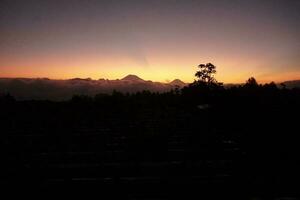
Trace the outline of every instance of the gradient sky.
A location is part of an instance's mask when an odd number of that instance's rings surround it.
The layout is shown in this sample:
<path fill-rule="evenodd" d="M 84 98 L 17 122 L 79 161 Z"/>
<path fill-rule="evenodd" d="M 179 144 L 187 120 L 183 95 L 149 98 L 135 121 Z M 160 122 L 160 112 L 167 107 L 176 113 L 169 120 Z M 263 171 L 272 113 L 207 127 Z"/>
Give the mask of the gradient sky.
<path fill-rule="evenodd" d="M 90 77 L 94 79 L 103 78 L 114 79 L 121 78 L 128 74 L 135 74 L 146 80 L 163 81 L 170 81 L 176 78 L 189 82 L 193 81 L 197 64 L 211 62 L 217 66 L 217 80 L 224 82 L 244 82 L 248 77 L 255 76 L 259 82 L 300 79 L 300 0 L 292 0 L 187 0 L 74 0 L 0 0 L 0 77 L 47 77 L 57 79 L 61 79 L 78 77 L 83 78 Z"/>

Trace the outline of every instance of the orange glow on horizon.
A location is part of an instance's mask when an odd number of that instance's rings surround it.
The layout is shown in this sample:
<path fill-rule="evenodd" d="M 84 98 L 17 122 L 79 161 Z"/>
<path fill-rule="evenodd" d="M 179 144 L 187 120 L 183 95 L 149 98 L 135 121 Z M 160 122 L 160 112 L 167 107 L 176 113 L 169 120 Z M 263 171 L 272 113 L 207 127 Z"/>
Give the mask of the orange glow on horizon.
<path fill-rule="evenodd" d="M 91 65 L 84 65 L 89 67 L 82 68 L 81 66 L 66 66 L 56 67 L 52 70 L 48 70 L 52 66 L 47 66 L 44 68 L 39 68 L 27 66 L 21 67 L 18 66 L 14 67 L 9 67 L 1 71 L 0 78 L 41 78 L 60 79 L 83 78 L 89 78 L 97 80 L 102 78 L 112 80 L 120 79 L 130 74 L 134 74 L 145 80 L 148 80 L 160 82 L 169 82 L 175 79 L 179 79 L 187 83 L 193 82 L 196 78 L 194 75 L 197 69 L 196 66 L 190 68 L 185 71 L 181 70 L 174 71 L 171 67 L 152 67 L 147 68 L 133 67 L 125 68 L 121 67 L 110 70 L 109 66 L 106 70 L 99 70 L 98 67 Z M 222 74 L 223 69 L 217 66 L 217 73 L 215 77 L 219 82 L 228 83 L 244 83 L 247 79 L 251 77 L 255 77 L 259 83 L 267 83 L 272 81 L 277 82 L 281 82 L 289 80 L 300 80 L 300 72 L 289 72 L 274 74 L 270 74 L 262 75 L 258 73 L 255 76 L 255 73 L 239 72 L 234 73 L 234 70 L 228 70 Z"/>
<path fill-rule="evenodd" d="M 271 72 L 268 68 L 261 68 L 262 63 L 257 60 L 253 61 L 247 57 L 223 55 L 212 57 L 204 55 L 200 62 L 196 53 L 191 53 L 180 57 L 181 52 L 176 53 L 172 56 L 163 52 L 160 53 L 154 50 L 150 50 L 145 54 L 146 64 L 138 62 L 129 56 L 119 55 L 104 55 L 100 56 L 96 54 L 80 55 L 75 56 L 64 54 L 56 56 L 45 55 L 38 57 L 33 55 L 29 57 L 14 56 L 8 56 L 1 60 L 0 65 L 1 70 L 0 77 L 14 77 L 37 78 L 63 79 L 80 78 L 91 78 L 96 80 L 101 78 L 113 80 L 122 78 L 129 74 L 134 74 L 145 80 L 163 82 L 167 82 L 178 79 L 188 83 L 192 82 L 196 79 L 194 75 L 197 70 L 197 64 L 210 62 L 217 66 L 217 70 L 216 79 L 221 82 L 226 83 L 243 83 L 250 77 L 255 77 L 259 83 L 263 83 L 272 81 L 277 82 L 300 79 L 300 73 L 296 70 L 287 72 L 280 70 L 275 71 L 271 68 Z"/>

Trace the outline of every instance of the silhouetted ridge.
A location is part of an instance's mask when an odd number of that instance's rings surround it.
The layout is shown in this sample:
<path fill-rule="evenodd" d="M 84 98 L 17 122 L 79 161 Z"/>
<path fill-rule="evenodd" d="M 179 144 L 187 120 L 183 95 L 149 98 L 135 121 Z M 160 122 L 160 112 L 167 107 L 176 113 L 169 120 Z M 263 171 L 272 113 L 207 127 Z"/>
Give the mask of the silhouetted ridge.
<path fill-rule="evenodd" d="M 288 88 L 300 88 L 300 80 L 292 80 L 290 81 L 286 81 L 281 84 L 283 84 Z"/>
<path fill-rule="evenodd" d="M 81 78 L 73 78 L 68 80 L 75 81 L 92 81 L 92 79 L 90 78 L 83 78 L 85 79 Z M 50 79 L 49 78 L 49 80 L 50 80 Z"/>
<path fill-rule="evenodd" d="M 169 83 L 171 85 L 184 86 L 188 85 L 179 79 L 174 79 L 173 81 Z"/>
<path fill-rule="evenodd" d="M 135 75 L 130 75 L 132 74 L 128 75 L 120 80 L 127 81 L 145 81 L 139 77 Z"/>

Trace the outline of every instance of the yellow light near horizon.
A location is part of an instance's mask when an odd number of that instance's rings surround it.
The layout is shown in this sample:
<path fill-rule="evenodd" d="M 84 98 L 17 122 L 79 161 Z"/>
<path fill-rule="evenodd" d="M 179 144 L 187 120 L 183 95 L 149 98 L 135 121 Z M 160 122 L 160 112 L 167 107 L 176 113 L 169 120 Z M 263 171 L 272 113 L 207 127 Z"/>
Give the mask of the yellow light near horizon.
<path fill-rule="evenodd" d="M 145 80 L 148 80 L 162 82 L 168 82 L 175 79 L 179 79 L 185 82 L 189 83 L 193 82 L 196 78 L 193 74 L 198 70 L 197 66 L 198 64 L 195 58 L 188 58 L 193 61 L 186 60 L 182 60 L 178 63 L 174 62 L 170 59 L 168 61 L 153 59 L 148 58 L 149 66 L 141 66 L 138 64 L 127 58 L 117 59 L 120 57 L 111 57 L 91 59 L 96 56 L 88 57 L 83 56 L 72 60 L 62 59 L 64 58 L 53 60 L 44 58 L 39 60 L 29 59 L 27 61 L 22 59 L 10 60 L 11 59 L 1 61 L 0 65 L 1 69 L 0 77 L 17 77 L 40 78 L 60 79 L 81 78 L 91 78 L 97 80 L 101 78 L 108 79 L 120 79 L 129 74 L 134 74 Z M 300 79 L 300 72 L 295 71 L 283 72 L 282 71 L 274 72 L 269 75 L 256 66 L 255 63 L 245 61 L 243 64 L 242 60 L 232 63 L 226 60 L 219 60 L 211 63 L 217 66 L 217 70 L 216 79 L 221 82 L 226 83 L 244 83 L 248 78 L 252 76 L 256 78 L 258 82 L 262 83 L 274 81 L 279 82 L 290 80 Z M 188 64 L 182 64 L 186 62 Z M 250 68 L 249 66 L 255 66 Z"/>

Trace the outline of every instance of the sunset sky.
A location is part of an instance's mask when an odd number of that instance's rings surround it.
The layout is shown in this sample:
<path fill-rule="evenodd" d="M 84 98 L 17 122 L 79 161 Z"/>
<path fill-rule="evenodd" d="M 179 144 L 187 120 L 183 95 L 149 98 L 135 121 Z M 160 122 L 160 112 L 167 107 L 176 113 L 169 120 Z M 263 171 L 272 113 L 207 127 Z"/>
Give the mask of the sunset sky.
<path fill-rule="evenodd" d="M 165 82 L 178 78 L 187 82 L 193 82 L 197 64 L 210 62 L 216 65 L 218 73 L 216 77 L 220 81 L 227 83 L 243 82 L 252 75 L 260 82 L 277 81 L 300 79 L 300 0 L 214 0 L 106 0 L 1 0 L 0 5 L 0 77 L 46 77 L 56 79 L 64 79 L 77 77 L 84 78 L 90 77 L 94 79 L 104 78 L 113 79 L 121 78 L 129 74 L 135 74 L 144 79 Z"/>

